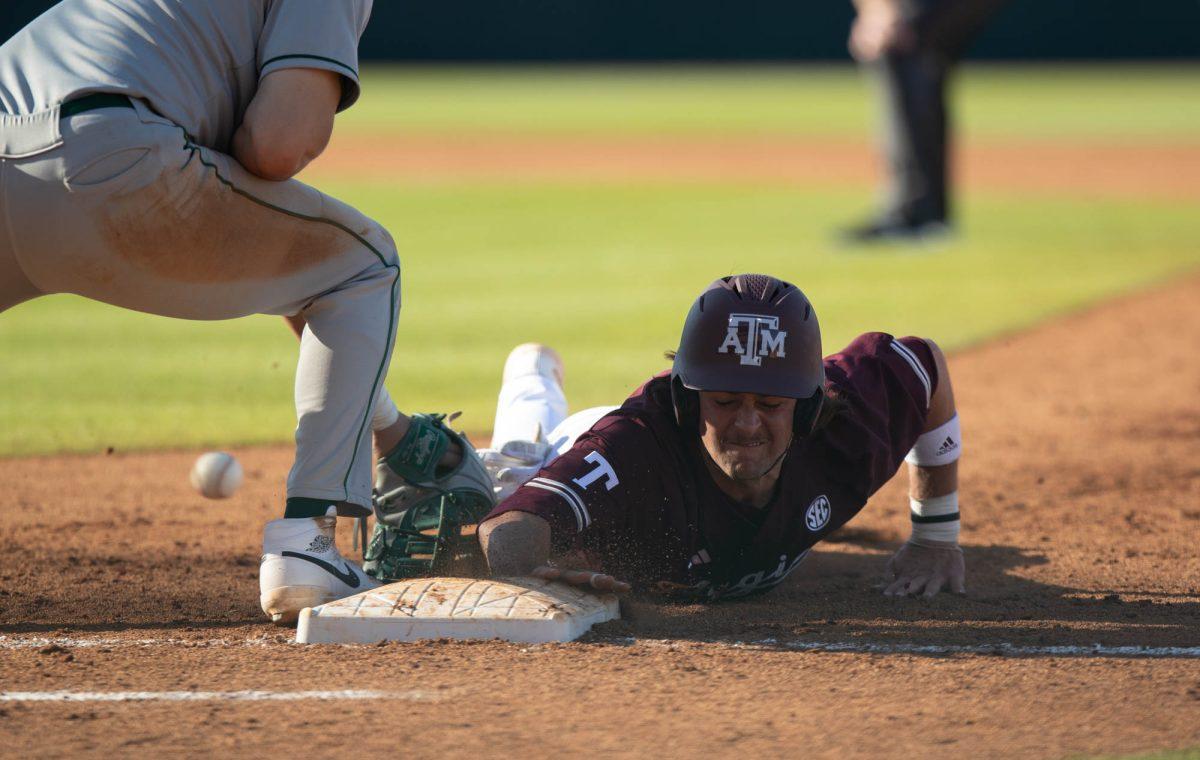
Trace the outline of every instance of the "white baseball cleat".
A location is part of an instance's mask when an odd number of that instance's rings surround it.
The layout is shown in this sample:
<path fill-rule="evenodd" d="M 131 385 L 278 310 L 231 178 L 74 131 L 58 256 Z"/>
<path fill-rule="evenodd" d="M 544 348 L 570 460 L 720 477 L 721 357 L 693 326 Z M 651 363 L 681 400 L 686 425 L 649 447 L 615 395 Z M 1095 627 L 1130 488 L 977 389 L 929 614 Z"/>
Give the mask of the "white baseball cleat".
<path fill-rule="evenodd" d="M 343 558 L 335 544 L 336 517 L 332 515 L 318 518 L 288 518 L 271 521 L 264 528 L 263 551 L 260 569 L 260 602 L 263 610 L 277 625 L 289 625 L 295 622 L 301 610 L 346 597 L 379 586 L 379 582 L 364 573 L 360 566 Z"/>

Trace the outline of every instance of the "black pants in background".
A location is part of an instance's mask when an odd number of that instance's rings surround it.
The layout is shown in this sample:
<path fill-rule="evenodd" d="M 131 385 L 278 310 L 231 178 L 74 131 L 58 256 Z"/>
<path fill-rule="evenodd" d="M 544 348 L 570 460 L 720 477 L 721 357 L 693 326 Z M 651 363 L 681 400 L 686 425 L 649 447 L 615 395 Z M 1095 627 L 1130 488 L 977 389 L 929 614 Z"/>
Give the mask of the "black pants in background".
<path fill-rule="evenodd" d="M 951 140 L 946 95 L 949 76 L 971 42 L 988 20 L 1007 0 L 908 0 L 901 5 L 916 34 L 916 43 L 912 51 L 887 53 L 876 65 L 880 79 L 884 114 L 884 148 L 889 180 L 883 215 L 885 221 L 909 224 L 950 220 L 949 160 Z"/>

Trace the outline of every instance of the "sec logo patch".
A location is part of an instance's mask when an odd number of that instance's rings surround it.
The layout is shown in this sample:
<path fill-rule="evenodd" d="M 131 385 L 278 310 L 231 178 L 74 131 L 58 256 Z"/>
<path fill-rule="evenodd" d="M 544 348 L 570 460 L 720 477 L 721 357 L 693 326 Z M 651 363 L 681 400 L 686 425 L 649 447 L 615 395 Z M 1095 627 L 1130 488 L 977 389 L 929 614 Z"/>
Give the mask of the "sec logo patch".
<path fill-rule="evenodd" d="M 805 520 L 807 528 L 811 531 L 815 532 L 820 530 L 826 526 L 829 521 L 831 514 L 831 506 L 829 500 L 825 495 L 821 495 L 812 502 L 807 509 L 805 515 Z"/>

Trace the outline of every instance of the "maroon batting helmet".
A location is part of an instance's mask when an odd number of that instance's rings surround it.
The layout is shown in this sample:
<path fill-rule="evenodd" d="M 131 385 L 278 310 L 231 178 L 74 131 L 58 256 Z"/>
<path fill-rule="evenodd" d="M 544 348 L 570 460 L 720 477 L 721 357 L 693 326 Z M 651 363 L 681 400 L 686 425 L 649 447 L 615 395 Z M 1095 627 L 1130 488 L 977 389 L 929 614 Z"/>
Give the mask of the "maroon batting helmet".
<path fill-rule="evenodd" d="M 810 434 L 823 402 L 825 377 L 818 320 L 809 300 L 795 285 L 763 274 L 744 274 L 715 280 L 695 301 L 686 319 L 672 369 L 672 394 L 678 421 L 685 430 L 698 424 L 698 391 L 719 391 L 789 397 L 797 400 L 794 429 L 798 437 Z"/>

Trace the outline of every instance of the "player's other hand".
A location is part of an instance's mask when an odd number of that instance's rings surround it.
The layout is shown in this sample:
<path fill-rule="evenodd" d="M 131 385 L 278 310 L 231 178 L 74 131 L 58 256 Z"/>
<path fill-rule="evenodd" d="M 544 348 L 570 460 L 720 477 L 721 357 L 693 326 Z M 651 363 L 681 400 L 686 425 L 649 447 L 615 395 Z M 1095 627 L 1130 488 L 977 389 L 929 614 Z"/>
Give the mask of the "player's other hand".
<path fill-rule="evenodd" d="M 547 580 L 557 580 L 600 593 L 624 593 L 630 591 L 631 587 L 628 583 L 620 581 L 609 575 L 587 570 L 574 570 L 543 565 L 531 571 L 530 575 Z"/>
<path fill-rule="evenodd" d="M 916 541 L 909 539 L 888 562 L 884 593 L 888 596 L 921 596 L 926 599 L 931 598 L 947 586 L 953 593 L 965 594 L 965 566 L 962 550 L 957 543 L 934 541 Z"/>
<path fill-rule="evenodd" d="M 853 23 L 848 43 L 849 52 L 858 62 L 869 63 L 877 60 L 890 51 L 909 52 L 915 45 L 915 34 L 909 23 L 901 17 L 897 4 L 892 2 L 876 2 L 867 4 L 862 8 Z"/>
<path fill-rule="evenodd" d="M 502 501 L 512 494 L 522 485 L 536 475 L 550 455 L 551 449 L 549 445 L 543 442 L 521 441 L 508 441 L 500 450 L 492 449 L 479 449 L 477 452 L 493 482 L 496 501 Z"/>

